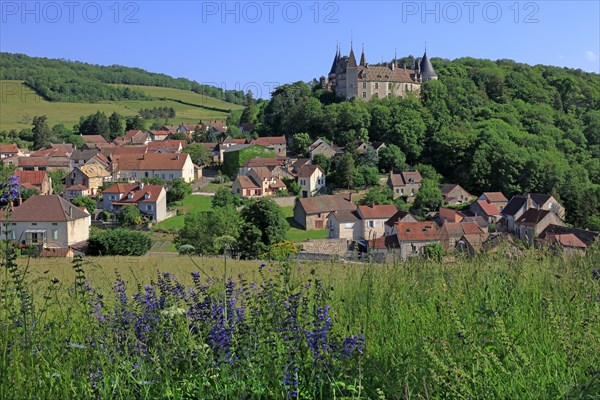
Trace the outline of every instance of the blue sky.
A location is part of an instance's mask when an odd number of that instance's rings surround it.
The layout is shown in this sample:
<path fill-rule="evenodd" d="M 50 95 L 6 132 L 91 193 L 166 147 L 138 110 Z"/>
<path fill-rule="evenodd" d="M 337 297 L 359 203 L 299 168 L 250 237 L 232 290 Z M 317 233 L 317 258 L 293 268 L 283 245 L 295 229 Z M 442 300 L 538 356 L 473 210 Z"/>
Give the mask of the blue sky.
<path fill-rule="evenodd" d="M 395 50 L 399 56 L 422 55 L 426 42 L 429 56 L 453 59 L 468 56 L 495 60 L 506 58 L 529 64 L 550 64 L 600 73 L 600 1 L 546 1 L 528 2 L 506 1 L 257 1 L 79 1 L 29 2 L 0 0 L 0 51 L 54 58 L 61 58 L 105 65 L 118 64 L 214 84 L 227 89 L 252 89 L 255 94 L 266 97 L 275 85 L 301 80 L 306 81 L 328 73 L 338 40 L 345 55 L 349 52 L 351 37 L 358 57 L 363 43 L 368 63 L 392 60 Z"/>

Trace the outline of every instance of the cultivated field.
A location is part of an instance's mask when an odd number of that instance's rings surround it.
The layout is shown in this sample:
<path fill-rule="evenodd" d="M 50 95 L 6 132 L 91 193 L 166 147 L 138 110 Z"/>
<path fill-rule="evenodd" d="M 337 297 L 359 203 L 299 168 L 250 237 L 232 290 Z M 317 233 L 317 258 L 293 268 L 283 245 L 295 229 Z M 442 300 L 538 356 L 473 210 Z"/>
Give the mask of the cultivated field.
<path fill-rule="evenodd" d="M 528 251 L 517 259 L 496 258 L 492 256 L 443 264 L 422 260 L 400 264 L 291 263 L 287 268 L 268 263 L 259 275 L 259 262 L 227 261 L 227 275 L 234 279 L 224 292 L 221 278 L 226 274 L 223 258 L 206 259 L 179 257 L 152 258 L 116 257 L 92 259 L 83 268 L 91 286 L 103 294 L 103 314 L 82 312 L 74 286 L 74 274 L 65 260 L 32 260 L 29 270 L 28 289 L 35 294 L 40 319 L 29 336 L 13 327 L 3 333 L 0 349 L 10 356 L 0 363 L 0 387 L 13 398 L 65 398 L 74 393 L 97 398 L 213 398 L 219 395 L 231 398 L 286 398 L 495 399 L 597 399 L 600 392 L 600 307 L 599 254 L 570 260 Z M 151 279 L 157 283 L 157 270 L 175 275 L 144 289 Z M 3 324 L 17 317 L 1 305 Z M 230 314 L 231 331 L 222 325 L 221 313 Z M 174 278 L 193 290 L 189 295 L 174 283 Z M 224 298 L 230 299 L 228 311 L 218 307 Z M 190 272 L 202 269 L 194 285 Z M 139 283 L 142 297 L 130 297 Z M 8 290 L 14 286 L 11 279 L 3 277 Z M 32 352 L 32 344 L 23 340 L 43 343 Z M 342 345 L 334 337 L 346 337 Z M 259 290 L 251 282 L 263 284 Z M 13 310 L 20 302 L 13 300 Z"/>
<path fill-rule="evenodd" d="M 19 81 L 0 81 L 0 130 L 21 129 L 30 128 L 32 124 L 23 122 L 23 115 L 35 116 L 47 114 L 49 126 L 59 123 L 64 123 L 68 128 L 79 122 L 79 117 L 101 111 L 108 115 L 115 112 L 125 115 L 136 115 L 139 109 L 159 107 L 173 107 L 178 115 L 171 122 L 175 124 L 182 123 L 196 123 L 200 120 L 225 119 L 229 110 L 242 108 L 241 106 L 225 102 L 189 91 L 168 88 L 133 86 L 156 98 L 151 101 L 128 101 L 93 103 L 81 103 L 49 102 L 44 100 L 34 92 Z"/>

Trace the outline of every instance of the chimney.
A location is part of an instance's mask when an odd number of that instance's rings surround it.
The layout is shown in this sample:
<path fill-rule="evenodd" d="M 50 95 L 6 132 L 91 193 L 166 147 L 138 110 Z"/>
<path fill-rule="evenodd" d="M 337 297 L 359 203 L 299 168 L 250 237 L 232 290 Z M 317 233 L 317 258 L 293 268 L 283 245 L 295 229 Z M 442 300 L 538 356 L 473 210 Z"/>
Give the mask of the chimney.
<path fill-rule="evenodd" d="M 142 183 L 144 182 L 140 183 L 139 187 L 140 185 L 140 189 L 143 189 L 144 187 L 144 183 Z"/>
<path fill-rule="evenodd" d="M 69 208 L 69 214 L 72 219 L 73 216 L 73 208 L 71 205 Z"/>
<path fill-rule="evenodd" d="M 353 200 L 353 194 L 354 193 L 350 192 L 348 198 L 348 199 L 351 203 Z"/>

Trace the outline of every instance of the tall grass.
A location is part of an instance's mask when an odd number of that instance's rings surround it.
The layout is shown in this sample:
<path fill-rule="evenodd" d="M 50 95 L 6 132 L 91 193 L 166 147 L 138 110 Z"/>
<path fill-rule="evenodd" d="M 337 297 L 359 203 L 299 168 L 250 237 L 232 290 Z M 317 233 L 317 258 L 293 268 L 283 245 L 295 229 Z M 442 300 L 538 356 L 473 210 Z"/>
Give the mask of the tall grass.
<path fill-rule="evenodd" d="M 372 264 L 316 263 L 260 265 L 228 262 L 228 276 L 220 259 L 194 260 L 195 265 L 185 258 L 168 258 L 148 268 L 148 258 L 128 259 L 128 267 L 99 258 L 100 268 L 77 263 L 69 273 L 56 274 L 66 265 L 47 267 L 39 261 L 30 264 L 27 280 L 23 275 L 26 264 L 17 267 L 8 261 L 3 274 L 0 325 L 0 398 L 378 398 L 405 399 L 600 399 L 600 285 L 598 269 L 600 255 L 595 253 L 583 258 L 568 258 L 533 252 L 511 259 L 490 256 L 444 264 L 424 260 L 382 265 Z"/>

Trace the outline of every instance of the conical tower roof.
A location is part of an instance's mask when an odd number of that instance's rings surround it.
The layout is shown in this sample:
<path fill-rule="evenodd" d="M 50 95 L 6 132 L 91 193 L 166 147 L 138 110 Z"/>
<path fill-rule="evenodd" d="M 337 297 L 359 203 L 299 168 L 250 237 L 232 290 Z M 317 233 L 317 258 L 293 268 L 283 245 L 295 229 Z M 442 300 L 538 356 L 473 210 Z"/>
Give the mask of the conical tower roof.
<path fill-rule="evenodd" d="M 359 65 L 364 67 L 365 65 L 366 67 L 366 59 L 364 51 L 364 47 L 363 45 L 362 52 L 360 60 L 360 64 Z"/>
<path fill-rule="evenodd" d="M 428 80 L 432 78 L 433 77 L 437 77 L 437 75 L 427 55 L 426 51 L 426 49 L 423 57 L 420 62 L 420 67 L 421 73 L 424 79 L 424 80 Z"/>
<path fill-rule="evenodd" d="M 337 64 L 339 60 L 339 46 L 336 50 L 336 52 L 332 65 L 331 69 L 329 73 L 331 76 L 331 74 L 335 74 L 337 66 Z"/>
<path fill-rule="evenodd" d="M 348 62 L 347 67 L 357 67 L 357 64 L 355 56 L 353 51 L 352 44 L 351 47 L 350 53 L 348 57 Z"/>

